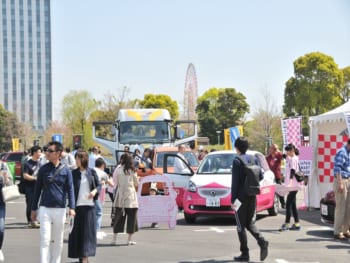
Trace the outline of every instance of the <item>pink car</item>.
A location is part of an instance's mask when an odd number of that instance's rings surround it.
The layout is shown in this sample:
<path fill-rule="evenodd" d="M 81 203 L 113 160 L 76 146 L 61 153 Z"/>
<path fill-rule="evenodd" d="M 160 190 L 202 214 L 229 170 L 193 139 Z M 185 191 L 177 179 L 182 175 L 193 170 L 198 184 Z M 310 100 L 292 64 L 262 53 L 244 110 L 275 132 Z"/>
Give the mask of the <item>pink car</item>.
<path fill-rule="evenodd" d="M 231 208 L 231 186 L 232 164 L 235 157 L 236 153 L 232 151 L 217 151 L 208 154 L 201 163 L 196 173 L 190 179 L 184 193 L 183 200 L 183 205 L 185 220 L 188 223 L 194 223 L 196 218 L 200 216 L 233 215 L 235 213 Z M 260 193 L 257 197 L 257 212 L 268 210 L 269 215 L 277 215 L 278 209 L 278 199 L 275 193 L 274 173 L 269 168 L 264 155 L 255 151 L 248 151 L 247 154 L 255 156 L 263 171 L 264 178 L 260 183 L 261 189 Z"/>

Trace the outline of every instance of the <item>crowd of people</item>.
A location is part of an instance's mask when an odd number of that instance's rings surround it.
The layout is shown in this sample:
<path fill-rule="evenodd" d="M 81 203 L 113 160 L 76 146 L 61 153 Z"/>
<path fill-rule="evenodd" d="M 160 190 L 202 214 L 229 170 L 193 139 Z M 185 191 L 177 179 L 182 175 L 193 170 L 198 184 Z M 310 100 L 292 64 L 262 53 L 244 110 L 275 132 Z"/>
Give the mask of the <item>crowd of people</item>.
<path fill-rule="evenodd" d="M 68 258 L 78 258 L 80 262 L 88 262 L 88 258 L 96 255 L 97 240 L 106 237 L 101 228 L 103 204 L 107 193 L 112 203 L 111 224 L 113 231 L 112 245 L 116 245 L 118 233 L 124 232 L 125 226 L 128 236 L 126 244 L 131 246 L 136 244 L 133 238 L 134 233 L 138 231 L 137 220 L 138 203 L 136 189 L 139 183 L 139 178 L 136 173 L 136 169 L 152 169 L 152 150 L 148 148 L 144 149 L 143 154 L 138 148 L 131 152 L 129 146 L 125 146 L 118 165 L 111 174 L 98 147 L 93 147 L 89 152 L 78 148 L 71 152 L 69 147 L 64 148 L 60 142 L 51 142 L 44 147 L 34 146 L 29 150 L 30 154 L 23 162 L 23 175 L 21 180 L 23 184 L 26 203 L 25 217 L 29 228 L 40 228 L 40 250 L 41 262 L 60 262 L 63 245 L 63 237 L 68 205 L 68 215 L 72 224 L 69 234 L 68 247 Z M 269 243 L 255 225 L 256 197 L 247 195 L 244 189 L 244 175 L 241 162 L 234 158 L 232 165 L 232 182 L 231 197 L 232 209 L 236 211 L 236 219 L 241 255 L 234 257 L 234 261 L 249 261 L 250 258 L 246 232 L 247 229 L 257 241 L 260 248 L 260 260 L 264 261 L 268 254 Z M 294 144 L 287 144 L 284 149 L 285 155 L 281 152 L 276 144 L 271 144 L 266 160 L 270 168 L 274 172 L 276 184 L 282 184 L 293 189 L 287 193 L 286 200 L 284 196 L 279 196 L 281 208 L 285 209 L 285 220 L 279 230 L 284 231 L 301 229 L 296 200 L 297 193 L 303 183 L 296 180 L 296 174 L 300 169 L 298 156 L 300 152 Z M 349 226 L 350 222 L 350 194 L 348 196 L 350 171 L 350 139 L 345 146 L 340 149 L 335 156 L 334 175 L 334 190 L 337 204 L 335 212 L 334 237 L 338 239 L 350 238 Z M 3 243 L 6 206 L 0 194 L 0 261 L 4 261 L 4 256 L 1 249 Z M 249 162 L 249 157 L 246 153 L 249 146 L 248 142 L 243 136 L 235 140 L 235 148 L 237 153 L 245 162 Z M 6 164 L 0 161 L 0 188 L 13 183 Z M 174 172 L 183 173 L 187 168 L 181 162 L 174 161 Z M 184 153 L 185 146 L 179 145 L 177 155 L 187 163 Z M 208 152 L 200 147 L 196 158 L 201 161 Z M 149 189 L 149 194 L 154 195 L 158 193 L 156 184 L 152 184 Z M 159 226 L 155 221 L 151 227 Z M 286 169 L 281 169 L 284 162 Z M 293 216 L 294 222 L 290 224 Z"/>

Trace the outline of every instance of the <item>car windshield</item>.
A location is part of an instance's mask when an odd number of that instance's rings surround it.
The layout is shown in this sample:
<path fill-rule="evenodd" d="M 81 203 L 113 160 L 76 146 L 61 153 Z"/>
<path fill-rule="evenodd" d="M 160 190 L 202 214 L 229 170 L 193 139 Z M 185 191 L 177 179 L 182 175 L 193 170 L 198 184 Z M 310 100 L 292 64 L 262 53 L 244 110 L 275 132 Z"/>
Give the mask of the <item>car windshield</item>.
<path fill-rule="evenodd" d="M 193 167 L 198 167 L 199 165 L 199 163 L 195 155 L 192 151 L 187 151 L 183 153 L 185 154 L 184 155 L 188 161 L 190 166 Z M 166 154 L 177 154 L 177 150 L 176 152 L 172 151 L 169 151 L 165 152 L 158 152 L 157 155 L 156 159 L 156 163 L 155 167 L 163 167 L 163 162 L 165 153 Z M 173 167 L 174 165 L 174 157 L 170 156 L 167 159 L 167 167 Z"/>
<path fill-rule="evenodd" d="M 221 153 L 223 154 L 218 154 L 208 155 L 202 162 L 197 172 L 199 174 L 231 174 L 232 170 L 232 166 L 233 160 L 237 154 L 233 153 Z"/>

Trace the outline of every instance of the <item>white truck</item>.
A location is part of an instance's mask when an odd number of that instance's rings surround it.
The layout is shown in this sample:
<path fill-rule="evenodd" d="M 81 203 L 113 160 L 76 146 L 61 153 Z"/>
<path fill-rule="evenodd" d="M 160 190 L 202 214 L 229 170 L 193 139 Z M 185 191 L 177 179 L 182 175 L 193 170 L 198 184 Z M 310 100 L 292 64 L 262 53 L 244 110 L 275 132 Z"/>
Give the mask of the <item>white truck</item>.
<path fill-rule="evenodd" d="M 194 145 L 197 134 L 197 129 L 196 122 L 188 120 L 173 122 L 167 109 L 121 109 L 118 113 L 117 118 L 115 122 L 93 122 L 93 137 L 95 144 L 99 146 L 108 165 L 116 165 L 123 150 L 125 145 L 129 146 L 132 152 L 137 148 L 142 152 L 146 147 L 153 148 L 167 146 L 174 146 L 185 143 Z"/>

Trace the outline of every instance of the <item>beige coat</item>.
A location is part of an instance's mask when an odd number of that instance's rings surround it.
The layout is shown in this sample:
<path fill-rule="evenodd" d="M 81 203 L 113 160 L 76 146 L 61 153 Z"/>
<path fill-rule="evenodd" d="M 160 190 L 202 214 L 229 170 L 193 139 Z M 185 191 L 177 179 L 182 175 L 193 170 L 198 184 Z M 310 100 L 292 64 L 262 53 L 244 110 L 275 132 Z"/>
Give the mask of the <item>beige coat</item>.
<path fill-rule="evenodd" d="M 136 173 L 132 173 L 129 175 L 124 173 L 124 166 L 120 166 L 115 169 L 113 177 L 117 177 L 117 186 L 116 184 L 117 189 L 115 199 L 113 205 L 114 207 L 125 208 L 137 208 L 138 206 L 137 194 L 135 189 L 138 185 L 138 180 L 137 175 Z"/>

